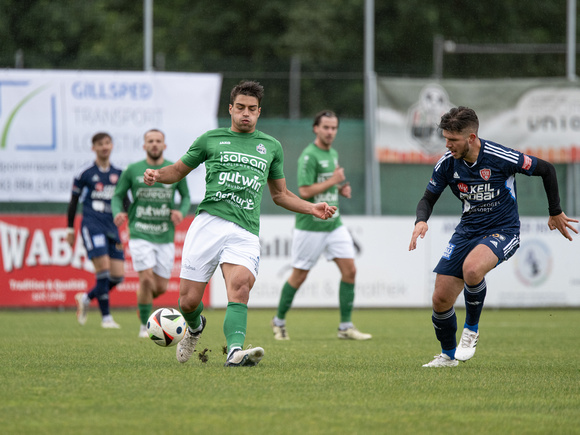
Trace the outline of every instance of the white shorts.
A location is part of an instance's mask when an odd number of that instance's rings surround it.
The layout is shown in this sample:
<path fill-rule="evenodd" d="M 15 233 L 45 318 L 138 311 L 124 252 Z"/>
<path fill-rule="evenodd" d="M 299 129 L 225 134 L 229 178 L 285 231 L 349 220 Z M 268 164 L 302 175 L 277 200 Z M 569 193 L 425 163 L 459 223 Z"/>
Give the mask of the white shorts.
<path fill-rule="evenodd" d="M 129 247 L 131 254 L 133 267 L 135 271 L 140 272 L 151 268 L 155 274 L 168 280 L 171 276 L 171 272 L 173 267 L 175 254 L 175 247 L 173 243 L 158 244 L 142 239 L 129 239 Z"/>
<path fill-rule="evenodd" d="M 219 265 L 226 263 L 245 266 L 256 278 L 258 274 L 260 250 L 259 238 L 237 224 L 202 211 L 193 221 L 186 235 L 183 248 L 180 278 L 198 282 L 208 282 Z"/>
<path fill-rule="evenodd" d="M 304 270 L 311 270 L 317 262 L 321 254 L 324 254 L 328 261 L 334 260 L 336 258 L 354 258 L 355 252 L 353 240 L 346 226 L 342 225 L 331 232 L 303 231 L 305 230 L 294 229 L 293 235 L 292 252 L 292 267 Z"/>

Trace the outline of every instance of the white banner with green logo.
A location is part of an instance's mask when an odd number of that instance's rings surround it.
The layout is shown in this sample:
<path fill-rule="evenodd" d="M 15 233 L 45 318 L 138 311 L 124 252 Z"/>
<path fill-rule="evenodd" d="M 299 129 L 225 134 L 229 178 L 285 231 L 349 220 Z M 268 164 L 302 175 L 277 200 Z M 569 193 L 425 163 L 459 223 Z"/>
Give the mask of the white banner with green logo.
<path fill-rule="evenodd" d="M 222 77 L 218 74 L 195 74 L 175 73 L 2 70 L 0 74 L 0 202 L 18 201 L 25 202 L 69 202 L 73 177 L 82 165 L 95 159 L 91 147 L 91 137 L 98 132 L 106 132 L 112 135 L 114 146 L 110 162 L 123 169 L 130 163 L 144 159 L 143 134 L 152 127 L 165 132 L 167 147 L 165 158 L 174 161 L 179 159 L 198 136 L 207 130 L 217 127 L 217 111 Z M 193 203 L 202 200 L 205 173 L 203 166 L 187 177 Z"/>
<path fill-rule="evenodd" d="M 445 142 L 437 128 L 441 116 L 452 107 L 465 106 L 475 109 L 480 121 L 479 136 L 556 163 L 580 162 L 580 88 L 578 84 L 558 79 L 451 80 L 407 79 L 382 78 L 378 82 L 378 97 L 376 143 L 377 158 L 382 162 L 411 163 L 432 163 L 445 152 Z"/>

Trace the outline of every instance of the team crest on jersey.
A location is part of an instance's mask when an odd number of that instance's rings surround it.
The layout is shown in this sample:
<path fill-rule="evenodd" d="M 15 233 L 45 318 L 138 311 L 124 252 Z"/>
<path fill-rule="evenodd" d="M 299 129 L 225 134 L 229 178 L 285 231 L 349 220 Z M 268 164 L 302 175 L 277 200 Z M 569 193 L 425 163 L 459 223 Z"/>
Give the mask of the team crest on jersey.
<path fill-rule="evenodd" d="M 264 145 L 260 143 L 256 148 L 257 152 L 259 152 L 261 154 L 266 154 L 266 149 Z"/>
<path fill-rule="evenodd" d="M 460 191 L 464 193 L 467 193 L 469 189 L 467 185 L 463 183 L 458 183 L 457 186 Z"/>
<path fill-rule="evenodd" d="M 490 179 L 491 175 L 491 170 L 489 169 L 481 169 L 480 172 L 481 177 L 486 181 L 487 181 Z"/>
<path fill-rule="evenodd" d="M 117 183 L 119 177 L 118 174 L 110 174 L 109 179 L 109 180 L 111 183 L 112 184 L 116 184 L 116 181 Z"/>

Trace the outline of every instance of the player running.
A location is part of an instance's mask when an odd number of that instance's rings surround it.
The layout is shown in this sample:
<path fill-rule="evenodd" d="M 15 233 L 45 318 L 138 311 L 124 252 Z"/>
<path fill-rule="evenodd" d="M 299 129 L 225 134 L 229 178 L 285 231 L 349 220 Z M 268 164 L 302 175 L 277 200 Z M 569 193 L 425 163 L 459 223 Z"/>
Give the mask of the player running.
<path fill-rule="evenodd" d="M 271 323 L 275 340 L 288 340 L 289 336 L 286 327 L 286 314 L 290 309 L 295 295 L 320 257 L 324 253 L 327 259 L 335 262 L 341 273 L 339 288 L 339 298 L 340 320 L 337 335 L 339 339 L 367 340 L 372 338 L 371 334 L 360 332 L 351 321 L 355 291 L 355 283 L 356 269 L 354 261 L 355 252 L 353 239 L 341 220 L 338 208 L 333 217 L 327 220 L 301 214 L 296 215 L 292 246 L 292 273 L 282 289 L 277 313 Z M 339 195 L 351 198 L 351 188 L 344 175 L 344 169 L 338 165 L 338 153 L 332 146 L 338 130 L 339 120 L 333 111 L 321 111 L 315 117 L 313 124 L 313 131 L 316 136 L 315 140 L 305 148 L 298 160 L 298 182 L 300 196 L 310 202 L 325 201 L 334 206 L 339 207 Z"/>
<path fill-rule="evenodd" d="M 152 186 L 146 185 L 143 180 L 143 173 L 148 168 L 158 169 L 174 163 L 164 159 L 163 153 L 167 146 L 164 133 L 156 129 L 145 132 L 143 149 L 146 153 L 146 159 L 129 165 L 123 172 L 117 185 L 112 201 L 112 211 L 116 225 L 121 226 L 129 219 L 129 246 L 134 270 L 139 274 L 139 287 L 137 291 L 137 302 L 140 321 L 139 337 L 148 338 L 146 325 L 153 308 L 153 300 L 166 292 L 174 262 L 175 254 L 174 236 L 175 226 L 179 225 L 190 209 L 190 197 L 186 179 L 172 185 L 159 184 Z M 123 209 L 123 201 L 130 189 L 133 200 L 127 214 Z M 175 191 L 179 192 L 181 200 L 178 208 L 174 205 Z"/>
<path fill-rule="evenodd" d="M 124 279 L 124 254 L 118 231 L 113 221 L 111 210 L 111 200 L 118 180 L 121 174 L 121 170 L 112 165 L 109 160 L 113 147 L 113 143 L 110 135 L 106 133 L 96 133 L 92 139 L 92 149 L 97 157 L 95 161 L 83 167 L 74 178 L 72 194 L 68 209 L 68 228 L 67 241 L 73 247 L 75 242 L 74 221 L 78 203 L 82 203 L 82 220 L 80 232 L 89 258 L 94 266 L 96 277 L 96 285 L 89 293 L 76 293 L 75 298 L 77 305 L 77 320 L 83 326 L 87 320 L 87 310 L 91 300 L 97 299 L 102 316 L 101 327 L 115 329 L 121 327 L 114 321 L 109 308 L 109 292 Z"/>
<path fill-rule="evenodd" d="M 219 265 L 225 281 L 228 301 L 223 327 L 227 345 L 227 357 L 225 366 L 255 366 L 262 358 L 265 350 L 260 347 L 243 349 L 246 333 L 249 295 L 258 274 L 260 252 L 259 235 L 260 206 L 264 189 L 268 185 L 272 199 L 276 204 L 294 212 L 311 214 L 321 219 L 329 219 L 337 209 L 325 203 L 312 204 L 299 198 L 287 189 L 283 171 L 283 152 L 281 144 L 273 137 L 256 130 L 257 121 L 260 115 L 263 87 L 256 82 L 246 81 L 234 87 L 230 95 L 229 112 L 231 116 L 231 127 L 211 130 L 197 138 L 186 154 L 174 164 L 160 169 L 146 169 L 144 178 L 145 184 L 152 185 L 156 182 L 170 184 L 179 181 L 200 164 L 206 162 L 206 188 L 205 197 L 198 207 L 196 216 L 187 233 L 183 248 L 179 304 L 180 310 L 189 326 L 184 337 L 177 346 L 176 357 L 181 364 L 189 360 L 206 324 L 203 309 L 202 297 L 207 283 Z"/>
<path fill-rule="evenodd" d="M 463 212 L 459 223 L 435 270 L 436 274 L 435 287 L 432 299 L 432 320 L 436 336 L 441 344 L 442 352 L 422 367 L 453 367 L 473 357 L 479 337 L 478 325 L 487 290 L 485 277 L 488 272 L 511 257 L 519 247 L 520 225 L 517 203 L 515 175 L 519 173 L 530 176 L 541 176 L 548 200 L 549 214 L 548 225 L 551 230 L 558 229 L 563 236 L 572 241 L 568 229 L 579 233 L 570 223 L 579 221 L 568 218 L 561 210 L 555 168 L 548 162 L 478 137 L 479 122 L 476 113 L 466 106 L 452 109 L 442 116 L 439 126 L 446 141 L 447 151 L 437 163 L 425 192 L 417 207 L 417 218 L 408 250 L 415 250 L 418 237 L 424 238 L 428 228 L 427 221 L 437 200 L 447 186 L 462 203 Z M 459 347 L 456 340 L 457 322 L 454 306 L 456 299 L 463 290 L 465 300 L 466 316 Z"/>

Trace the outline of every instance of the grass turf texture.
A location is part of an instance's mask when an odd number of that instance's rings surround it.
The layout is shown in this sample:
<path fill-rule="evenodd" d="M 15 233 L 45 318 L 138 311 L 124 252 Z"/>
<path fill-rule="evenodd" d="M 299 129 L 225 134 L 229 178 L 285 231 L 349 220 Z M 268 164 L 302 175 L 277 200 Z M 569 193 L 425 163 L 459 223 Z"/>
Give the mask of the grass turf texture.
<path fill-rule="evenodd" d="M 98 313 L 91 310 L 86 327 L 77 325 L 74 312 L 26 311 L 0 311 L 0 386 L 0 426 L 2 434 L 104 434 L 194 433 L 213 434 L 239 432 L 289 434 L 446 433 L 559 434 L 580 432 L 580 327 L 579 310 L 483 310 L 479 347 L 473 359 L 454 368 L 422 368 L 439 350 L 430 321 L 430 310 L 357 310 L 353 320 L 361 331 L 373 333 L 373 339 L 362 343 L 336 339 L 338 310 L 292 310 L 287 317 L 291 341 L 275 342 L 269 324 L 274 310 L 249 310 L 247 344 L 264 347 L 266 356 L 256 368 L 224 368 L 223 310 L 205 310 L 208 323 L 198 346 L 198 352 L 207 348 L 205 364 L 196 352 L 188 363 L 181 365 L 175 359 L 175 347 L 160 348 L 148 339 L 137 339 L 138 321 L 134 311 L 114 311 L 115 320 L 123 326 L 121 330 L 102 330 Z M 465 313 L 458 311 L 460 325 Z"/>

